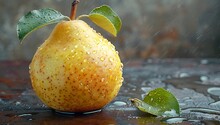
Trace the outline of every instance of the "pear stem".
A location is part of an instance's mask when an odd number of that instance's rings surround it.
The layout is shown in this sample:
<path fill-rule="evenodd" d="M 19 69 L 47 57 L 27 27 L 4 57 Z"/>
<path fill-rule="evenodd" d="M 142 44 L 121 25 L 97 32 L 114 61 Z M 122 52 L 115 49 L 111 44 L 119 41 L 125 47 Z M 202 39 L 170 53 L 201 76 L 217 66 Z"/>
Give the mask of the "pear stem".
<path fill-rule="evenodd" d="M 71 12 L 70 17 L 71 20 L 74 20 L 76 16 L 77 6 L 77 4 L 81 1 L 79 0 L 74 0 L 72 4 Z"/>

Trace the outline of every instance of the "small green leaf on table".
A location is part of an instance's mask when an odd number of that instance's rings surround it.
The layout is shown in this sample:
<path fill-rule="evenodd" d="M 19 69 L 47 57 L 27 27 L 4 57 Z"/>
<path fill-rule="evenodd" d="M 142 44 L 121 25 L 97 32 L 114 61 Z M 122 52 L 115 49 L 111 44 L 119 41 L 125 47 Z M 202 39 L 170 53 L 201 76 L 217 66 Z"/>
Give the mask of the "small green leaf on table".
<path fill-rule="evenodd" d="M 151 91 L 147 94 L 143 100 L 140 100 L 136 98 L 132 99 L 130 99 L 133 104 L 141 111 L 152 114 L 153 115 L 167 117 L 173 117 L 178 116 L 180 115 L 180 111 L 179 104 L 177 100 L 173 94 L 166 90 L 162 88 L 158 88 L 156 89 Z"/>

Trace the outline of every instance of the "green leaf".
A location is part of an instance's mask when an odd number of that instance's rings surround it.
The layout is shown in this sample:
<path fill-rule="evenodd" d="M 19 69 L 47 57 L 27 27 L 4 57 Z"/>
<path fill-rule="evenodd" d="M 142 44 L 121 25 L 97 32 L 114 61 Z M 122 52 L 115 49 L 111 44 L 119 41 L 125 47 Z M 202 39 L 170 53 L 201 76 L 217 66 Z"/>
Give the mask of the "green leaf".
<path fill-rule="evenodd" d="M 105 30 L 115 36 L 117 36 L 117 34 L 120 30 L 122 25 L 121 19 L 119 17 L 109 6 L 105 5 L 104 5 L 100 7 L 98 7 L 92 10 L 88 16 L 90 20 L 91 20 L 97 25 Z"/>
<path fill-rule="evenodd" d="M 49 8 L 45 8 L 45 9 L 34 10 L 30 12 L 29 12 L 24 16 L 20 19 L 17 25 L 17 34 L 20 41 L 21 41 L 30 33 L 42 27 L 50 24 L 57 23 L 63 20 L 70 20 L 69 17 L 63 15 L 59 12 L 55 10 Z"/>
<path fill-rule="evenodd" d="M 162 88 L 158 88 L 156 89 L 151 91 L 145 96 L 144 100 L 140 100 L 136 98 L 132 99 L 131 100 L 132 103 L 140 110 L 144 112 L 152 114 L 157 116 L 172 117 L 178 116 L 180 113 L 179 103 L 178 102 L 174 95 L 168 91 Z"/>

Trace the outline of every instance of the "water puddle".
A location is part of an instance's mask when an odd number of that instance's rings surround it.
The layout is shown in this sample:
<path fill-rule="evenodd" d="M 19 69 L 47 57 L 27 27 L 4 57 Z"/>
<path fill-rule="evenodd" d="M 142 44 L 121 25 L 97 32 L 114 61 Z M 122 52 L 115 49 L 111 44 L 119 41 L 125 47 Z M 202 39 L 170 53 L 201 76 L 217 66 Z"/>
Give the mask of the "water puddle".
<path fill-rule="evenodd" d="M 215 102 L 209 104 L 212 106 L 218 106 L 220 109 L 220 101 Z"/>
<path fill-rule="evenodd" d="M 220 91 L 220 85 L 208 84 L 202 84 L 202 81 L 207 81 L 209 78 L 206 76 L 191 76 L 189 77 L 179 78 L 175 78 L 164 80 L 164 82 L 168 84 L 172 84 L 175 87 L 179 89 L 181 89 L 185 88 L 193 90 L 197 92 L 206 95 L 204 96 L 209 96 L 215 100 L 215 101 L 219 101 Z"/>

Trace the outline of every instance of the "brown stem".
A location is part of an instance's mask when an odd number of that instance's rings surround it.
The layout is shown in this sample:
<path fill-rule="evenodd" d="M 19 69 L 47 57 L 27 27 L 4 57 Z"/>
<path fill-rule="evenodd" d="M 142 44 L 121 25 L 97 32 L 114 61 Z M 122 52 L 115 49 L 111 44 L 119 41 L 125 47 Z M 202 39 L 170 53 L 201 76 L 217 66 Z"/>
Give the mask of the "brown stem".
<path fill-rule="evenodd" d="M 80 1 L 81 0 L 74 0 L 72 4 L 71 12 L 70 17 L 71 20 L 74 20 L 76 15 L 77 5 Z"/>

